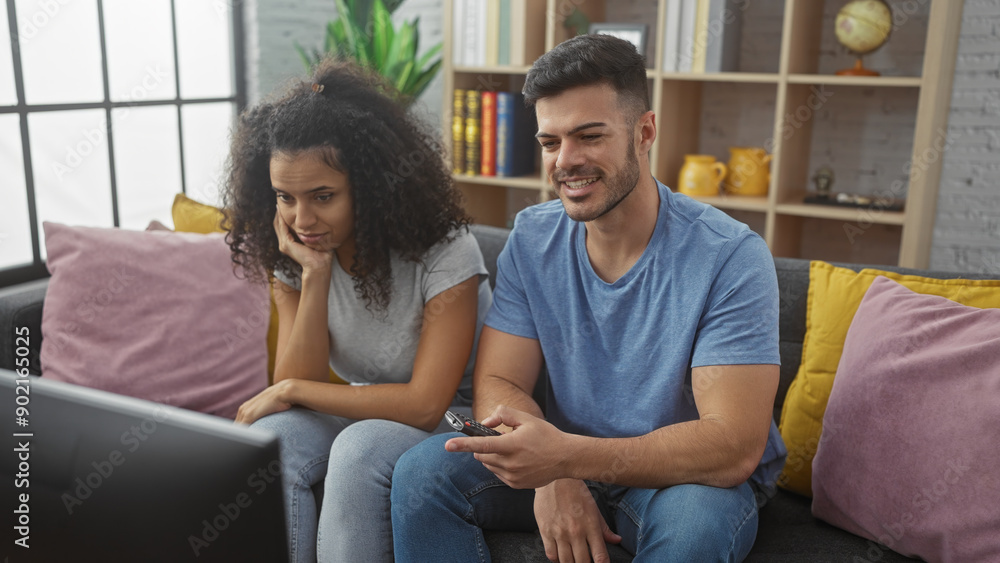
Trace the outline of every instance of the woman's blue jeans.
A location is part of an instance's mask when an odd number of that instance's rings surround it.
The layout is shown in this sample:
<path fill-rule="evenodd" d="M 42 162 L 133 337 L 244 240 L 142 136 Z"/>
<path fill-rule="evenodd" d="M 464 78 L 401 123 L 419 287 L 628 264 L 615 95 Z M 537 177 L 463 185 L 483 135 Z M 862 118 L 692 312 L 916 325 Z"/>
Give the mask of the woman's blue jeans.
<path fill-rule="evenodd" d="M 393 468 L 401 454 L 433 434 L 401 423 L 376 419 L 359 421 L 297 408 L 260 418 L 251 426 L 268 430 L 278 434 L 290 562 L 393 562 L 392 534 L 389 507 Z M 470 408 L 454 406 L 450 409 L 472 416 Z M 439 433 L 451 429 L 445 421 L 434 432 Z"/>
<path fill-rule="evenodd" d="M 532 531 L 536 529 L 533 508 L 534 491 L 511 489 L 468 453 L 445 452 L 444 443 L 457 434 L 445 434 L 430 438 L 406 452 L 396 464 L 391 495 L 393 535 L 396 563 L 437 561 L 458 562 L 491 561 L 481 529 Z M 594 483 L 588 483 L 609 526 L 622 537 L 621 545 L 635 556 L 635 562 L 742 561 L 751 549 L 756 536 L 758 516 L 756 499 L 749 483 L 726 489 L 700 485 L 679 485 L 663 489 L 644 489 Z"/>

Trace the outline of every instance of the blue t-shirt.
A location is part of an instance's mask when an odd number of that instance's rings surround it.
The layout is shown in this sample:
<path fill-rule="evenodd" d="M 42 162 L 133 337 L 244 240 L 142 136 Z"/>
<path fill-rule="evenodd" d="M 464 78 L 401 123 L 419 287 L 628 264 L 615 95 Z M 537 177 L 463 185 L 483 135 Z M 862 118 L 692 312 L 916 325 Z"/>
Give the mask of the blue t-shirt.
<path fill-rule="evenodd" d="M 668 425 L 698 419 L 691 382 L 691 367 L 738 364 L 779 364 L 778 333 L 778 291 L 773 259 L 761 236 L 717 209 L 671 191 L 657 181 L 660 201 L 656 225 L 646 249 L 629 271 L 613 283 L 604 282 L 594 271 L 585 248 L 586 226 L 567 217 L 559 200 L 538 204 L 519 213 L 508 241 L 499 258 L 493 305 L 484 322 L 498 331 L 539 340 L 548 372 L 547 419 L 563 431 L 598 437 L 635 437 Z M 753 480 L 772 489 L 787 452 L 772 420 L 768 444 Z"/>

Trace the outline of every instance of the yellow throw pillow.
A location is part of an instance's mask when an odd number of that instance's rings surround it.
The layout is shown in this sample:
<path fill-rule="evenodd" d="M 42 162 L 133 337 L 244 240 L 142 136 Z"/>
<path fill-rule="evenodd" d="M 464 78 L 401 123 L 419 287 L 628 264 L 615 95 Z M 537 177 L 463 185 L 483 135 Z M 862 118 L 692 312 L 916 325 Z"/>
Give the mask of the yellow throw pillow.
<path fill-rule="evenodd" d="M 966 306 L 981 308 L 1000 308 L 1000 280 L 936 279 L 871 269 L 858 272 L 819 261 L 812 261 L 810 265 L 810 281 L 807 302 L 806 326 L 800 367 L 785 397 L 779 427 L 788 452 L 786 464 L 778 483 L 783 488 L 807 496 L 812 496 L 811 482 L 812 464 L 823 430 L 823 419 L 848 330 L 866 292 L 877 276 L 885 276 L 917 293 L 941 296 Z M 829 428 L 828 435 L 834 433 L 837 428 Z"/>
<path fill-rule="evenodd" d="M 213 232 L 225 232 L 222 226 L 223 213 L 218 208 L 198 202 L 189 198 L 184 193 L 180 193 L 175 196 L 172 208 L 172 218 L 177 232 L 191 232 L 205 234 Z M 267 335 L 268 357 L 268 375 L 270 385 L 273 381 L 278 331 L 278 315 L 272 288 L 270 299 L 270 319 Z M 334 383 L 345 383 L 330 369 L 330 381 Z"/>
<path fill-rule="evenodd" d="M 175 196 L 172 208 L 172 217 L 176 231 L 206 234 L 214 232 L 225 232 L 221 225 L 223 214 L 218 208 L 198 202 L 189 198 L 184 193 L 180 193 Z"/>

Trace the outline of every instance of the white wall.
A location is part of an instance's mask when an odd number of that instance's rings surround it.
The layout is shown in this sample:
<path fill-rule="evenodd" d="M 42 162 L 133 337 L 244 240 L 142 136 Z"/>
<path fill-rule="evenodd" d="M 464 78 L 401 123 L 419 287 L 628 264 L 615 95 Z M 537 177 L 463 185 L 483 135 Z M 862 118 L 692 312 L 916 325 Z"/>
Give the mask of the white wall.
<path fill-rule="evenodd" d="M 954 141 L 944 156 L 931 255 L 931 267 L 940 269 L 989 273 L 1000 277 L 1000 0 L 965 0 L 962 28 L 957 57 L 947 135 Z"/>

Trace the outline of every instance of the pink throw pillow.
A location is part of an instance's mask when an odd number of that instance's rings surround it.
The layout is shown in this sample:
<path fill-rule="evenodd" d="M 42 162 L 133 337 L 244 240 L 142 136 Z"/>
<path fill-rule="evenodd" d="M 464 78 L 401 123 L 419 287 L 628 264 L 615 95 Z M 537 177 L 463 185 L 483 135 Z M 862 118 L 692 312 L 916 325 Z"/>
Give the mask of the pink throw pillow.
<path fill-rule="evenodd" d="M 867 291 L 849 330 L 824 418 L 824 430 L 812 467 L 813 515 L 834 525 L 877 542 L 897 552 L 931 561 L 997 561 L 1000 556 L 1000 415 L 1000 310 L 968 307 L 938 296 L 917 294 L 886 277 L 878 277 Z"/>
<path fill-rule="evenodd" d="M 266 336 L 270 309 L 268 288 L 236 277 L 222 234 L 203 235 L 168 231 L 134 231 L 44 223 L 49 269 L 52 275 L 44 302 L 40 359 L 43 377 L 127 395 L 233 419 L 240 404 L 267 386 L 267 357 Z"/>

